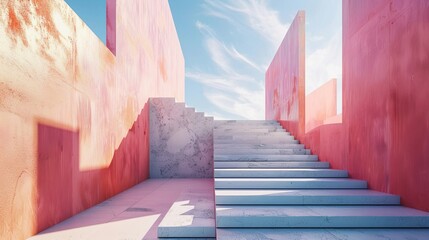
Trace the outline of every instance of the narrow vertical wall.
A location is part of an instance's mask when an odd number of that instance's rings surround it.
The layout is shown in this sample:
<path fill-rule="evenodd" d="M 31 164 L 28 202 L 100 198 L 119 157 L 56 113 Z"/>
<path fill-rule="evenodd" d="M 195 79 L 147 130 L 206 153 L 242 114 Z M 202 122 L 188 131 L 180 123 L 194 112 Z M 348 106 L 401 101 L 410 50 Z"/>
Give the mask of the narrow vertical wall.
<path fill-rule="evenodd" d="M 193 108 L 186 108 L 184 103 L 177 103 L 171 98 L 152 98 L 149 100 L 150 116 L 150 178 L 212 178 L 214 174 L 213 163 L 213 117 L 205 117 L 203 113 L 196 113 Z"/>
<path fill-rule="evenodd" d="M 63 0 L 0 0 L 0 100 L 0 143 L 2 150 L 0 157 L 0 239 L 24 239 L 123 190 L 149 177 L 149 119 L 148 98 L 159 96 L 174 97 L 180 101 L 184 100 L 184 60 L 167 0 L 151 1 L 128 0 L 114 1 L 115 16 L 108 14 L 107 23 L 115 23 L 115 42 L 116 56 L 103 44 Z M 111 43 L 112 35 L 108 35 L 107 43 Z"/>
<path fill-rule="evenodd" d="M 348 164 L 351 175 L 358 178 L 367 179 L 371 188 L 401 195 L 402 202 L 406 205 L 429 211 L 429 191 L 425 190 L 429 184 L 429 122 L 428 100 L 429 86 L 429 2 L 425 0 L 406 1 L 392 0 L 373 1 L 369 0 L 358 1 L 346 0 L 343 4 L 343 107 L 343 116 L 346 136 L 348 140 Z"/>
<path fill-rule="evenodd" d="M 321 86 L 312 92 L 305 96 L 305 131 L 307 132 L 316 127 L 322 125 L 327 121 L 332 121 L 332 118 L 337 115 L 337 83 L 336 79 L 332 79 Z"/>
<path fill-rule="evenodd" d="M 305 12 L 299 11 L 296 16 L 280 46 L 265 75 L 265 89 L 266 93 L 265 108 L 265 118 L 268 120 L 279 120 L 293 134 L 298 137 L 305 134 Z"/>

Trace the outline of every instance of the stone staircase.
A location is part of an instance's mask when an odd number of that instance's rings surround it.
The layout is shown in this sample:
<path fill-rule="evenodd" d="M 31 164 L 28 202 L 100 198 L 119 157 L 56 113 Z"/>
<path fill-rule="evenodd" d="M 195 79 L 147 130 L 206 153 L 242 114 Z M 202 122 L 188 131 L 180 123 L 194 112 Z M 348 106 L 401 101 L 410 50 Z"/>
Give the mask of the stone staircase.
<path fill-rule="evenodd" d="M 302 233 L 309 232 L 308 228 L 321 229 L 339 228 L 350 229 L 359 228 L 363 229 L 386 228 L 429 228 L 429 213 L 401 206 L 399 196 L 388 194 L 367 189 L 367 182 L 348 178 L 348 171 L 331 169 L 328 162 L 318 162 L 318 156 L 314 155 L 287 132 L 275 121 L 215 121 L 214 134 L 214 165 L 215 187 L 217 239 L 249 239 L 246 235 L 246 228 L 259 228 L 251 230 L 250 239 L 260 239 L 270 236 L 269 239 L 282 239 L 297 228 L 303 228 Z M 349 239 L 347 238 L 332 238 L 333 233 L 326 233 L 329 239 Z"/>

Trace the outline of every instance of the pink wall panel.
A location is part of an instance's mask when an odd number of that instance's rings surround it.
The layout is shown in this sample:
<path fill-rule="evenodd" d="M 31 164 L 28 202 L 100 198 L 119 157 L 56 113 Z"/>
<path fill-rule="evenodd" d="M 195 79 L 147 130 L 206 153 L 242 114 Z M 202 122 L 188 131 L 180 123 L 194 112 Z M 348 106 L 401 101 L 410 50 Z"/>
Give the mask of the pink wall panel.
<path fill-rule="evenodd" d="M 343 105 L 342 124 L 330 124 L 317 127 L 303 135 L 297 135 L 298 139 L 309 147 L 324 161 L 329 161 L 333 167 L 349 170 L 351 177 L 368 180 L 370 188 L 400 195 L 402 203 L 408 206 L 429 211 L 429 192 L 425 190 L 429 184 L 429 114 L 428 110 L 429 68 L 429 2 L 424 0 L 409 1 L 391 0 L 344 0 L 343 5 Z M 271 102 L 267 103 L 268 120 L 286 110 L 285 102 L 275 104 L 276 108 L 270 107 Z M 274 82 L 267 77 L 267 90 L 283 87 L 282 82 Z M 288 69 L 298 63 L 294 62 L 281 67 Z M 285 98 L 297 95 L 299 91 L 296 89 Z M 271 100 L 271 92 L 267 91 L 267 100 Z M 280 121 L 287 128 L 289 123 Z M 278 73 L 284 70 L 276 69 Z"/>
<path fill-rule="evenodd" d="M 336 79 L 332 79 L 321 86 L 312 92 L 305 96 L 305 131 L 307 132 L 316 127 L 324 124 L 326 120 L 337 115 L 337 86 Z"/>
<path fill-rule="evenodd" d="M 289 29 L 268 69 L 266 73 L 265 80 L 266 101 L 265 103 L 266 119 L 272 120 L 274 119 L 283 122 L 291 133 L 297 136 L 304 134 L 305 130 L 304 116 L 305 112 L 305 22 L 305 12 L 299 11 Z"/>
<path fill-rule="evenodd" d="M 101 42 L 63 0 L 40 0 L 36 1 L 0 0 L 0 6 L 6 11 L 0 11 L 0 142 L 2 149 L 0 159 L 0 239 L 23 239 L 91 206 L 147 178 L 149 172 L 148 97 L 175 97 L 179 102 L 184 100 L 184 60 L 167 0 L 157 1 L 146 1 L 134 0 L 120 1 L 108 0 L 108 45 L 115 46 L 116 56 Z"/>
<path fill-rule="evenodd" d="M 343 76 L 343 114 L 348 143 L 348 155 L 349 169 L 352 176 L 369 180 L 369 187 L 401 195 L 403 204 L 429 211 L 429 192 L 424 190 L 429 184 L 429 117 L 427 97 L 429 86 L 427 79 L 429 72 L 429 2 L 424 0 L 408 1 L 385 0 L 375 1 L 370 0 L 360 1 L 346 0 L 343 4 L 343 51 L 344 55 Z"/>

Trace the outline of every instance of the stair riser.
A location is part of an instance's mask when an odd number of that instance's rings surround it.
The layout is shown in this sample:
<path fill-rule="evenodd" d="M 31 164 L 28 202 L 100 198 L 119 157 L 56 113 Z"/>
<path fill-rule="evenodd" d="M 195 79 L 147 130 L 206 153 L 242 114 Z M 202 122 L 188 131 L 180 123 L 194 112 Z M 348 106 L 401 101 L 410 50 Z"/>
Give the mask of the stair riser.
<path fill-rule="evenodd" d="M 276 139 L 272 139 L 268 138 L 270 139 L 258 139 L 238 140 L 217 140 L 216 139 L 215 144 L 251 144 L 256 145 L 261 144 L 265 145 L 270 144 L 297 144 L 300 142 L 297 140 L 288 140 L 282 139 L 280 140 Z"/>
<path fill-rule="evenodd" d="M 364 181 L 345 181 L 341 182 L 321 181 L 316 182 L 310 181 L 274 181 L 276 180 L 260 182 L 254 181 L 219 181 L 215 180 L 215 188 L 218 189 L 366 189 L 368 184 Z"/>
<path fill-rule="evenodd" d="M 300 155 L 308 155 L 310 154 L 310 150 L 306 149 L 231 149 L 225 148 L 227 149 L 216 149 L 214 150 L 214 154 L 219 155 L 241 155 L 245 154 L 262 155 L 289 155 L 293 154 Z"/>
<path fill-rule="evenodd" d="M 318 161 L 318 156 L 316 155 L 219 155 L 215 154 L 214 156 L 214 160 L 217 161 L 248 161 L 252 162 L 257 161 Z"/>
<path fill-rule="evenodd" d="M 395 216 L 383 217 L 373 216 L 328 216 L 302 216 L 298 217 L 280 216 L 275 216 L 275 213 L 272 213 L 272 216 L 248 216 L 244 217 L 226 216 L 217 216 L 216 222 L 218 227 L 223 227 L 228 228 L 232 227 L 243 228 L 255 228 L 259 227 L 263 228 L 267 227 L 268 228 L 410 228 L 429 227 L 429 217 L 400 216 L 402 217 Z"/>
<path fill-rule="evenodd" d="M 236 162 L 231 161 L 227 162 L 214 162 L 214 167 L 219 169 L 226 168 L 251 168 L 249 169 L 256 168 L 310 168 L 325 169 L 329 168 L 329 163 L 325 162 Z"/>
<path fill-rule="evenodd" d="M 219 169 L 215 169 L 214 176 L 217 178 L 275 178 L 344 178 L 348 177 L 347 171 L 323 171 L 325 170 L 317 171 L 290 171 L 286 170 L 282 171 L 242 171 L 238 170 L 234 171 L 227 171 Z"/>
<path fill-rule="evenodd" d="M 306 147 L 302 144 L 219 144 L 215 143 L 214 145 L 214 149 L 216 150 L 227 149 L 244 149 L 242 150 L 251 149 L 274 149 L 278 150 L 295 149 L 303 149 Z"/>
<path fill-rule="evenodd" d="M 225 204 L 223 205 L 400 205 L 400 200 L 398 196 L 216 196 L 216 204 L 219 205 Z"/>
<path fill-rule="evenodd" d="M 234 139 L 234 137 L 289 137 L 291 136 L 290 133 L 286 132 L 266 132 L 260 133 L 262 132 L 257 133 L 251 132 L 222 132 L 214 131 L 214 138 L 217 139 Z"/>
<path fill-rule="evenodd" d="M 243 135 L 245 136 L 240 135 L 237 135 L 233 136 L 214 136 L 214 141 L 218 142 L 219 141 L 227 141 L 225 140 L 234 141 L 264 141 L 268 140 L 273 141 L 284 141 L 295 140 L 293 136 L 284 135 L 276 136 L 255 136 Z"/>
<path fill-rule="evenodd" d="M 225 133 L 237 134 L 242 133 L 250 133 L 248 134 L 255 133 L 288 133 L 285 129 L 279 128 L 268 128 L 250 129 L 244 129 L 226 128 L 222 128 L 224 129 L 218 128 L 214 128 L 214 133 L 220 133 L 218 134 Z"/>

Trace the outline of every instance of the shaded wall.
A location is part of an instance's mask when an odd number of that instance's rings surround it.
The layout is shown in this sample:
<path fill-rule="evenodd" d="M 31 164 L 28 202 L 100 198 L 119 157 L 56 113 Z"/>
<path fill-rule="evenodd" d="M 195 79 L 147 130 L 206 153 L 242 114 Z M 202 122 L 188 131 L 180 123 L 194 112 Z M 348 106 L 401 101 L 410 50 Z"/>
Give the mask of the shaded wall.
<path fill-rule="evenodd" d="M 305 96 L 305 131 L 307 132 L 316 127 L 322 125 L 326 122 L 333 123 L 336 119 L 333 118 L 337 115 L 337 84 L 336 79 L 332 79 L 321 86 L 312 92 Z"/>
<path fill-rule="evenodd" d="M 292 23 L 275 56 L 266 72 L 265 79 L 265 118 L 268 120 L 278 120 L 283 122 L 291 133 L 296 136 L 302 136 L 305 132 L 305 41 L 305 12 L 299 11 Z"/>
<path fill-rule="evenodd" d="M 176 103 L 173 98 L 153 98 L 149 99 L 150 116 L 150 178 L 212 178 L 214 174 L 213 163 L 213 117 L 205 117 L 203 113 L 198 113 L 192 108 L 187 108 L 183 102 Z"/>
<path fill-rule="evenodd" d="M 148 98 L 154 96 L 174 97 L 180 101 L 184 99 L 184 61 L 174 24 L 167 1 L 107 0 L 108 9 L 114 7 L 114 34 L 108 29 L 108 44 L 114 42 L 116 56 L 102 43 L 63 0 L 40 0 L 36 1 L 0 0 L 0 32 L 0 142 L 2 149 L 0 160 L 0 239 L 23 239 L 91 206 L 149 177 L 149 112 L 147 104 Z M 108 14 L 107 23 L 112 23 L 112 14 Z M 115 40 L 109 40 L 114 35 Z"/>
<path fill-rule="evenodd" d="M 429 191 L 425 190 L 429 184 L 429 110 L 428 94 L 429 90 L 429 4 L 428 0 L 402 1 L 396 0 L 362 1 L 345 0 L 343 4 L 343 107 L 343 115 L 346 138 L 348 139 L 348 167 L 352 176 L 368 180 L 371 188 L 401 195 L 402 202 L 406 205 L 429 211 Z"/>

